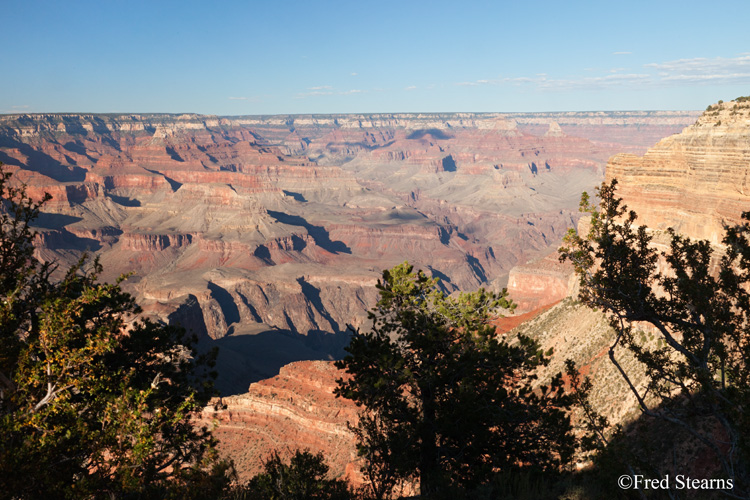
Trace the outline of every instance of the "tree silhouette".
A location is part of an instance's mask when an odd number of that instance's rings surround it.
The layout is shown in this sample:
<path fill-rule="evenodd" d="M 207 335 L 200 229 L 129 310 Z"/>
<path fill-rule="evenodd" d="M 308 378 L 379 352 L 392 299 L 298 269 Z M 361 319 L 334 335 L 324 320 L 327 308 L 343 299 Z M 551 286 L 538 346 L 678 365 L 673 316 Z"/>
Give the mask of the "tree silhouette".
<path fill-rule="evenodd" d="M 498 339 L 490 320 L 497 315 L 500 307 L 513 307 L 504 292 L 500 296 L 481 290 L 454 298 L 447 296 L 437 288 L 436 281 L 405 263 L 384 272 L 378 285 L 380 300 L 370 314 L 373 324 L 372 331 L 356 333 L 347 349 L 349 354 L 336 364 L 352 376 L 338 381 L 337 394 L 355 401 L 364 411 L 355 431 L 359 439 L 359 453 L 365 460 L 364 472 L 372 484 L 371 495 L 384 499 L 399 482 L 418 480 L 422 496 L 429 498 L 455 487 L 472 488 L 486 482 L 499 471 L 509 471 L 532 466 L 544 470 L 556 469 L 570 458 L 574 447 L 566 408 L 568 404 L 559 375 L 549 385 L 533 391 L 534 369 L 549 362 L 535 342 L 523 335 L 511 341 Z"/>
<path fill-rule="evenodd" d="M 661 252 L 652 246 L 653 231 L 636 224 L 637 216 L 615 196 L 616 180 L 598 187 L 599 207 L 592 206 L 585 192 L 580 207 L 591 215 L 590 233 L 582 236 L 570 231 L 560 257 L 572 262 L 580 278 L 582 302 L 607 313 L 615 333 L 608 355 L 635 396 L 643 414 L 676 425 L 712 452 L 722 475 L 734 483 L 733 495 L 748 495 L 748 461 L 750 453 L 750 244 L 747 237 L 750 227 L 747 223 L 726 229 L 722 250 L 717 253 L 707 241 L 693 241 L 669 229 L 669 250 Z M 645 368 L 648 383 L 640 389 L 619 361 L 622 350 L 629 350 Z M 660 340 L 655 345 L 640 341 L 636 331 L 648 327 Z M 750 213 L 745 212 L 743 218 L 750 221 Z"/>

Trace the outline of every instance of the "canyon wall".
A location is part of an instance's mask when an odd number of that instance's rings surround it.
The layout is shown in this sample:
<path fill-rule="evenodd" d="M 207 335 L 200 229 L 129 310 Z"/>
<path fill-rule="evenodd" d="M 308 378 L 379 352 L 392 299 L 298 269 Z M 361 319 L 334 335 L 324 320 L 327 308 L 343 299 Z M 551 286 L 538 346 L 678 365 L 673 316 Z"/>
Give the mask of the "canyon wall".
<path fill-rule="evenodd" d="M 610 159 L 606 167 L 606 181 L 618 180 L 617 195 L 623 198 L 626 205 L 638 214 L 637 224 L 648 226 L 653 231 L 655 245 L 662 249 L 668 248 L 668 239 L 663 231 L 670 227 L 680 233 L 693 239 L 706 239 L 715 247 L 720 247 L 725 225 L 739 224 L 742 212 L 750 210 L 750 101 L 744 99 L 739 101 L 721 102 L 711 105 L 695 122 L 680 133 L 664 138 L 640 156 L 629 154 L 617 154 Z M 572 271 L 569 265 L 554 262 L 554 251 L 549 257 L 514 267 L 510 272 L 509 291 L 519 301 L 521 311 L 528 311 L 576 294 L 575 282 L 571 283 Z"/>
<path fill-rule="evenodd" d="M 741 211 L 750 209 L 750 203 L 744 187 L 750 167 L 747 136 L 750 126 L 747 104 L 731 102 L 712 106 L 697 122 L 679 134 L 663 140 L 640 157 L 629 155 L 614 155 L 607 167 L 607 178 L 617 177 L 620 182 L 620 194 L 628 205 L 639 213 L 641 222 L 660 230 L 671 226 L 694 238 L 707 238 L 713 242 L 719 241 L 722 231 L 722 222 L 731 223 L 738 221 Z M 574 359 L 584 375 L 591 377 L 595 382 L 591 397 L 592 405 L 612 422 L 626 423 L 639 417 L 636 401 L 607 355 L 613 334 L 604 315 L 576 303 L 577 281 L 569 264 L 558 262 L 556 250 L 514 266 L 509 273 L 508 285 L 511 296 L 519 306 L 515 315 L 497 320 L 498 334 L 510 336 L 520 333 L 536 338 L 545 349 L 553 349 L 552 362 L 540 371 L 540 383 L 562 370 L 566 359 Z M 631 354 L 623 353 L 618 360 L 628 371 L 634 384 L 642 390 L 646 381 L 645 374 Z M 343 463 L 347 454 L 336 450 L 332 454 L 338 472 L 356 470 L 356 462 Z M 420 200 L 436 214 L 441 204 L 419 192 L 412 197 L 411 204 Z M 657 346 L 658 338 L 646 331 L 640 338 L 645 345 Z M 346 411 L 346 401 L 331 400 L 347 419 L 356 418 Z M 286 383 L 273 379 L 264 382 L 266 390 Z M 459 220 L 463 209 L 449 206 L 446 210 Z M 288 399 L 286 412 L 302 412 L 291 400 L 297 397 Z M 241 406 L 230 400 L 226 412 L 239 412 Z M 397 179 L 380 188 L 398 192 Z M 230 430 L 220 437 L 227 443 L 235 442 Z M 309 428 L 316 429 L 318 417 L 310 416 Z M 428 157 L 425 152 L 416 163 L 423 167 Z M 294 365 L 294 369 L 302 372 L 305 362 Z M 255 385 L 248 394 L 251 399 L 258 389 Z M 325 376 L 333 378 L 341 375 L 333 373 Z M 299 382 L 299 386 L 310 386 L 308 382 Z M 586 230 L 585 220 L 578 229 Z M 331 386 L 323 391 L 330 396 Z M 664 244 L 658 237 L 656 244 Z M 582 415 L 574 414 L 574 421 Z"/>
<path fill-rule="evenodd" d="M 505 286 L 511 268 L 551 251 L 579 216 L 576 209 L 579 194 L 602 180 L 605 161 L 614 151 L 635 151 L 651 136 L 679 130 L 694 119 L 693 113 L 627 113 L 485 114 L 406 114 L 256 117 L 218 117 L 194 115 L 9 115 L 0 117 L 0 160 L 37 199 L 47 192 L 53 196 L 38 220 L 38 258 L 60 261 L 62 270 L 86 251 L 100 256 L 107 281 L 132 271 L 125 285 L 151 318 L 179 324 L 199 334 L 207 346 L 217 342 L 222 348 L 219 385 L 226 394 L 246 391 L 248 383 L 272 376 L 288 361 L 338 358 L 347 340 L 347 325 L 366 327 L 366 311 L 377 299 L 374 286 L 382 270 L 406 260 L 438 277 L 446 291 Z"/>
<path fill-rule="evenodd" d="M 606 179 L 618 179 L 618 195 L 624 199 L 630 209 L 636 211 L 639 217 L 638 222 L 656 230 L 663 230 L 669 227 L 694 239 L 705 239 L 716 245 L 720 243 L 724 232 L 723 225 L 739 223 L 741 212 L 750 210 L 750 101 L 718 103 L 710 106 L 696 122 L 679 134 L 665 138 L 640 157 L 624 154 L 613 157 L 607 166 Z"/>

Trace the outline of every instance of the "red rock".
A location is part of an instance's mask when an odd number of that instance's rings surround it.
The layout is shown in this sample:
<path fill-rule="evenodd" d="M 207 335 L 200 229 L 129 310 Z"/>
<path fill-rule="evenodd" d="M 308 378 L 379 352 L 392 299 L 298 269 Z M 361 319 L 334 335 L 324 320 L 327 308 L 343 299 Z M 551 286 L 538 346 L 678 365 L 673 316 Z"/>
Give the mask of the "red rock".
<path fill-rule="evenodd" d="M 251 385 L 245 394 L 223 398 L 214 402 L 220 409 L 206 408 L 200 418 L 200 422 L 215 425 L 214 434 L 218 439 L 220 452 L 234 460 L 241 480 L 245 480 L 262 471 L 262 464 L 276 450 L 284 460 L 290 458 L 297 449 L 308 449 L 313 453 L 323 452 L 333 477 L 345 476 L 356 481 L 359 477 L 354 436 L 347 426 L 348 422 L 357 423 L 357 408 L 352 401 L 334 396 L 335 380 L 346 375 L 334 367 L 332 363 L 320 361 L 304 361 L 283 366 L 278 376 Z"/>
<path fill-rule="evenodd" d="M 511 269 L 508 282 L 508 292 L 510 297 L 517 305 L 517 313 L 523 313 L 536 310 L 555 303 L 566 297 L 576 295 L 578 280 L 570 263 L 566 262 L 560 263 L 558 251 L 554 251 L 546 257 L 532 261 L 524 265 L 516 266 Z"/>

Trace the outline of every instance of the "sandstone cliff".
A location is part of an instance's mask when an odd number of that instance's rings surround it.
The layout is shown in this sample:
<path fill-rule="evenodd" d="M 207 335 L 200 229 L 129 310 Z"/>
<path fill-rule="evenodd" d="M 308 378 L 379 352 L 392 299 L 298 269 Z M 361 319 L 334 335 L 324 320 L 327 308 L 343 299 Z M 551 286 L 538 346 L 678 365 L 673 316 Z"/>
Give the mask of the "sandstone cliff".
<path fill-rule="evenodd" d="M 636 211 L 639 217 L 637 223 L 645 225 L 654 231 L 656 245 L 666 248 L 667 240 L 662 231 L 669 227 L 694 239 L 708 239 L 714 246 L 719 245 L 724 233 L 723 226 L 739 223 L 741 212 L 750 210 L 750 101 L 718 103 L 708 107 L 695 123 L 685 128 L 681 133 L 664 138 L 640 156 L 629 154 L 617 154 L 610 159 L 606 167 L 606 180 L 618 179 L 618 196 L 622 197 L 629 208 Z M 554 262 L 554 253 L 548 258 L 513 267 L 508 286 L 511 296 L 516 297 L 520 305 L 519 311 L 527 311 L 576 294 L 571 267 Z"/>
<path fill-rule="evenodd" d="M 523 265 L 516 266 L 511 269 L 508 282 L 508 291 L 511 298 L 517 305 L 516 314 L 533 311 L 557 302 L 567 297 L 575 297 L 578 285 L 578 279 L 569 263 L 559 261 L 558 251 L 554 251 L 543 258 L 531 261 Z"/>
<path fill-rule="evenodd" d="M 736 224 L 743 211 L 750 210 L 750 102 L 731 101 L 711 105 L 696 122 L 681 133 L 662 140 L 641 157 L 618 155 L 612 158 L 607 166 L 606 179 L 618 179 L 618 195 L 624 198 L 628 206 L 639 214 L 639 223 L 660 230 L 670 227 L 692 238 L 707 239 L 713 244 L 720 243 L 723 233 L 723 224 Z"/>

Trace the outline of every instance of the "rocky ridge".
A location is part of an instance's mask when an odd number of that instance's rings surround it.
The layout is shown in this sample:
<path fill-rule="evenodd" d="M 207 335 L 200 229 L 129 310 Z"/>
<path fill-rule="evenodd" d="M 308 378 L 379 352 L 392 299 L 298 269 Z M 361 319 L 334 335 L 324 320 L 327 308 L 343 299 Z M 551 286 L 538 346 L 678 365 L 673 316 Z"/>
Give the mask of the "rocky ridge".
<path fill-rule="evenodd" d="M 656 230 L 663 230 L 670 227 L 693 238 L 706 239 L 716 246 L 721 242 L 724 224 L 732 225 L 739 222 L 741 213 L 750 208 L 750 103 L 745 100 L 718 103 L 710 106 L 695 123 L 679 134 L 664 139 L 648 150 L 644 156 L 618 155 L 612 158 L 607 166 L 606 179 L 618 179 L 618 194 L 626 200 L 629 208 L 638 212 L 640 223 Z"/>
<path fill-rule="evenodd" d="M 278 376 L 252 384 L 244 394 L 214 400 L 213 405 L 206 408 L 200 418 L 201 423 L 215 426 L 214 435 L 219 439 L 221 452 L 234 460 L 241 480 L 246 480 L 263 470 L 263 463 L 275 449 L 284 460 L 290 458 L 296 449 L 308 449 L 314 453 L 323 452 L 334 477 L 346 476 L 354 482 L 361 480 L 357 474 L 355 440 L 353 433 L 348 429 L 347 422 L 356 423 L 358 410 L 352 401 L 334 397 L 333 391 L 336 386 L 336 379 L 343 375 L 330 362 L 318 361 L 302 361 L 283 366 Z"/>

